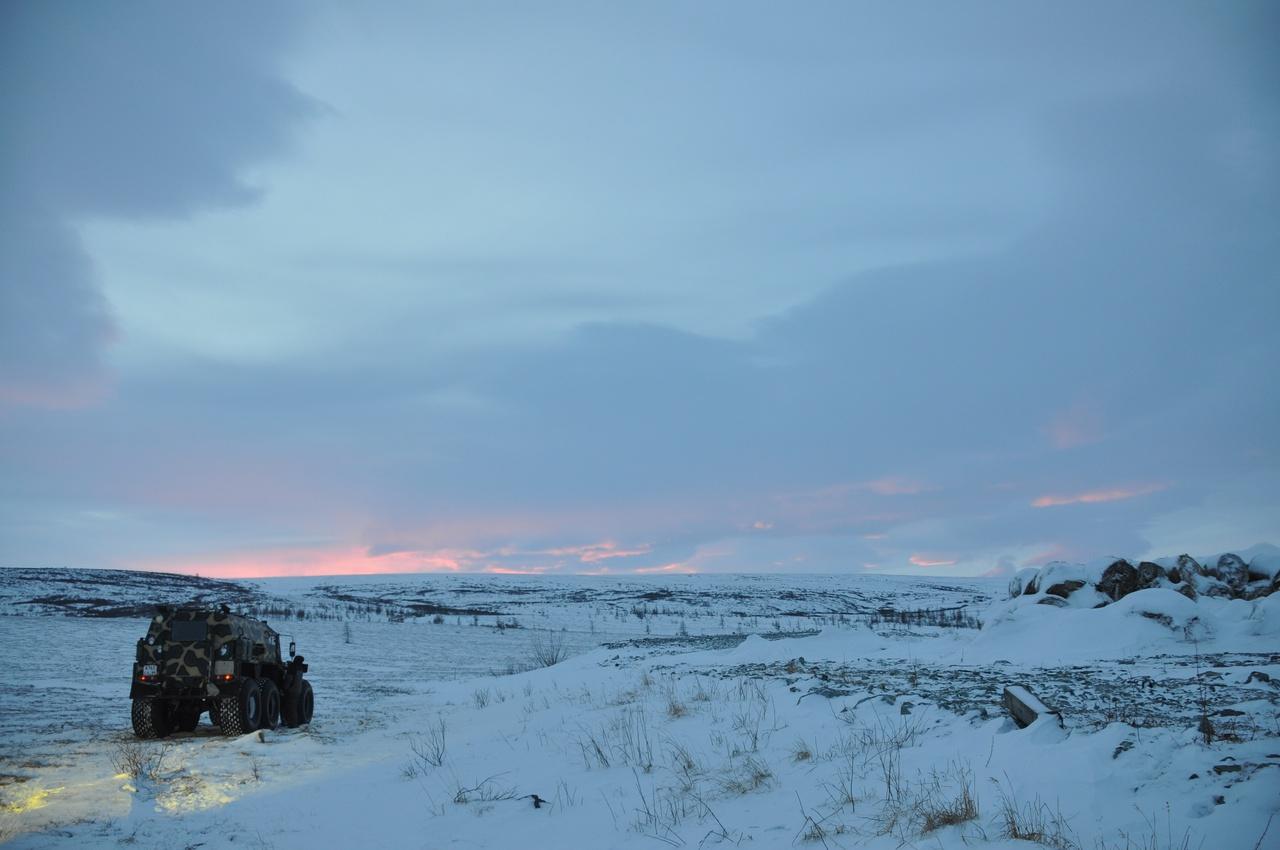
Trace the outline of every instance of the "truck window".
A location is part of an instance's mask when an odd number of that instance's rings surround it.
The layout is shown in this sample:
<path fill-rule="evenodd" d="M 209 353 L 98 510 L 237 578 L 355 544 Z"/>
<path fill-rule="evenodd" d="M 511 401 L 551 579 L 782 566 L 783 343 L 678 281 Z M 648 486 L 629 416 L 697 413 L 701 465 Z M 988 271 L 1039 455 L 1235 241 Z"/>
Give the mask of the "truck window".
<path fill-rule="evenodd" d="M 207 637 L 207 624 L 203 621 L 175 621 L 171 622 L 170 640 L 177 642 L 204 641 Z"/>

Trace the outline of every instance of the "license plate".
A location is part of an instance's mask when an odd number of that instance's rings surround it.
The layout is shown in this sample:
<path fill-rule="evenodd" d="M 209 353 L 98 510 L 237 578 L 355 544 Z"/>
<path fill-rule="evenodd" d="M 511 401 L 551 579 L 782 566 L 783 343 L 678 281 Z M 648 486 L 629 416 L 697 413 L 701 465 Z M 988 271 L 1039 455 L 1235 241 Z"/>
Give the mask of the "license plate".
<path fill-rule="evenodd" d="M 149 676 L 153 676 L 157 675 L 157 665 L 153 664 L 147 664 L 142 666 L 142 675 Z"/>

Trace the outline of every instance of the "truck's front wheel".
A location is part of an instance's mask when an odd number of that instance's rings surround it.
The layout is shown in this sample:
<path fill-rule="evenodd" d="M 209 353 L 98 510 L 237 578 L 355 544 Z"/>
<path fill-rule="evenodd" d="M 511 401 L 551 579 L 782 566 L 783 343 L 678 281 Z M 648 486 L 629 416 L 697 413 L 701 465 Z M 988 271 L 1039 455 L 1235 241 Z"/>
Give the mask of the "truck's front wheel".
<path fill-rule="evenodd" d="M 262 708 L 260 728 L 271 730 L 277 729 L 280 724 L 281 706 L 281 693 L 273 680 L 266 678 L 259 679 L 260 697 Z"/>
<path fill-rule="evenodd" d="M 284 694 L 282 702 L 282 712 L 285 725 L 295 727 L 311 722 L 314 704 L 314 698 L 312 688 L 309 682 L 304 679 L 297 680 L 293 687 Z"/>
<path fill-rule="evenodd" d="M 162 700 L 147 698 L 133 700 L 131 715 L 133 728 L 136 736 L 140 738 L 164 738 L 171 732 L 170 716 L 168 704 Z"/>
<path fill-rule="evenodd" d="M 297 720 L 300 725 L 309 724 L 312 719 L 314 704 L 314 698 L 312 686 L 309 681 L 304 679 L 298 692 L 297 707 Z"/>

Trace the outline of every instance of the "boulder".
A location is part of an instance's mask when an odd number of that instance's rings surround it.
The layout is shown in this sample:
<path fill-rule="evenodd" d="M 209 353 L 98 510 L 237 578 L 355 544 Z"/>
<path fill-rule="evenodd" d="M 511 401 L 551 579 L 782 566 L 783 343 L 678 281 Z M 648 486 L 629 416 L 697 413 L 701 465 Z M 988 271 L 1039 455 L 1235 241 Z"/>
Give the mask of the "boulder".
<path fill-rule="evenodd" d="M 1013 599 L 1023 594 L 1024 589 L 1027 583 L 1033 581 L 1038 572 L 1037 568 L 1025 568 L 1018 571 L 1012 576 L 1008 585 L 1008 598 Z"/>
<path fill-rule="evenodd" d="M 1114 601 L 1122 598 L 1138 589 L 1139 585 L 1139 578 L 1138 571 L 1125 560 L 1121 559 L 1114 562 L 1107 567 L 1097 585 L 1097 590 Z"/>
<path fill-rule="evenodd" d="M 1057 583 L 1049 587 L 1045 592 L 1050 595 L 1064 599 L 1068 598 L 1075 591 L 1085 586 L 1086 582 L 1082 580 L 1066 580 Z"/>
<path fill-rule="evenodd" d="M 1183 595 L 1190 600 L 1195 601 L 1197 597 L 1197 592 L 1194 586 L 1189 583 L 1184 583 L 1176 588 L 1177 592 Z"/>
<path fill-rule="evenodd" d="M 1142 561 L 1138 566 L 1139 589 L 1143 589 L 1158 586 L 1168 577 L 1165 569 L 1161 566 L 1152 562 L 1146 561 Z"/>
<path fill-rule="evenodd" d="M 1261 598 L 1271 595 L 1273 591 L 1271 583 L 1265 580 L 1260 581 L 1251 581 L 1243 593 L 1243 598 L 1250 600 Z"/>
<path fill-rule="evenodd" d="M 1041 718 L 1048 718 L 1060 727 L 1064 724 L 1060 713 L 1050 708 L 1025 686 L 1011 685 L 1005 687 L 1002 694 L 1002 706 L 1020 728 L 1026 728 Z"/>
<path fill-rule="evenodd" d="M 1219 558 L 1212 574 L 1227 584 L 1231 590 L 1233 595 L 1240 595 L 1249 583 L 1249 567 L 1239 556 L 1232 553 L 1226 553 Z"/>
<path fill-rule="evenodd" d="M 1248 563 L 1248 574 L 1251 582 L 1262 580 L 1270 581 L 1275 577 L 1280 577 L 1280 571 L 1275 571 L 1271 565 L 1264 563 L 1264 559 L 1256 557 Z"/>
<path fill-rule="evenodd" d="M 1189 556 L 1185 555 L 1179 557 L 1180 566 L 1173 568 L 1180 573 L 1179 577 L 1182 582 L 1194 589 L 1197 593 L 1202 594 L 1208 586 L 1217 580 L 1207 574 L 1202 567 Z M 1170 580 L 1174 579 L 1170 570 Z"/>
<path fill-rule="evenodd" d="M 1179 578 L 1176 580 L 1183 581 L 1190 580 L 1189 576 L 1199 575 L 1203 573 L 1203 569 L 1199 563 L 1191 556 L 1187 554 L 1182 554 L 1177 559 L 1175 568 L 1179 573 Z"/>
<path fill-rule="evenodd" d="M 1196 584 L 1196 589 L 1199 594 L 1207 597 L 1216 598 L 1231 598 L 1233 595 L 1231 587 L 1226 583 L 1218 579 L 1211 576 L 1206 575 L 1200 577 Z"/>
<path fill-rule="evenodd" d="M 1046 595 L 1041 598 L 1036 600 L 1037 604 L 1050 605 L 1057 607 L 1066 607 L 1068 604 L 1064 598 L 1054 595 Z"/>

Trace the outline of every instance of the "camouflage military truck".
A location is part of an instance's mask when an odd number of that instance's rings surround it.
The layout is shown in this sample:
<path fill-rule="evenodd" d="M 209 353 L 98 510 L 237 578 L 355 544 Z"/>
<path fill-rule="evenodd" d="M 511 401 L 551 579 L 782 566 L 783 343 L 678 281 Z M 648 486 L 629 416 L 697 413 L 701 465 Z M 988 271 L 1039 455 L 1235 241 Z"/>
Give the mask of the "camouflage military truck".
<path fill-rule="evenodd" d="M 146 636 L 138 641 L 131 688 L 133 730 L 139 738 L 161 738 L 173 731 L 194 731 L 203 712 L 224 734 L 241 734 L 285 725 L 295 727 L 311 721 L 314 702 L 312 687 L 302 676 L 309 669 L 291 641 L 288 647 L 289 661 L 282 659 L 280 635 L 262 621 L 232 613 L 225 605 L 216 610 L 159 606 Z"/>

